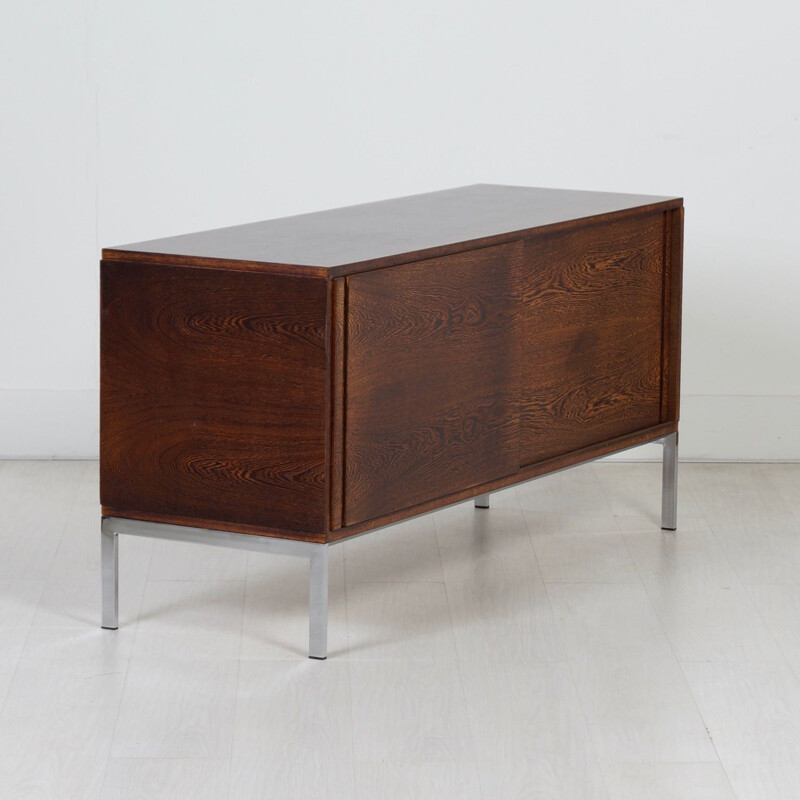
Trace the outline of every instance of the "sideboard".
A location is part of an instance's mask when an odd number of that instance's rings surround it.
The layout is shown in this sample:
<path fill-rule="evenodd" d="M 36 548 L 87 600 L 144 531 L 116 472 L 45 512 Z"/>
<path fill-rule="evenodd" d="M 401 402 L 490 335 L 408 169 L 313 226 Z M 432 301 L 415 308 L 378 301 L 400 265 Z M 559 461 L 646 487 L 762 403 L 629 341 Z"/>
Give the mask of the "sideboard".
<path fill-rule="evenodd" d="M 310 559 L 310 657 L 326 658 L 328 549 L 333 543 L 473 497 L 477 508 L 488 509 L 490 492 L 648 442 L 663 443 L 662 528 L 676 528 L 683 203 L 676 198 L 489 185 L 477 185 L 104 249 L 101 264 L 101 382 L 102 626 L 118 627 L 118 535 L 152 536 L 299 556 Z"/>

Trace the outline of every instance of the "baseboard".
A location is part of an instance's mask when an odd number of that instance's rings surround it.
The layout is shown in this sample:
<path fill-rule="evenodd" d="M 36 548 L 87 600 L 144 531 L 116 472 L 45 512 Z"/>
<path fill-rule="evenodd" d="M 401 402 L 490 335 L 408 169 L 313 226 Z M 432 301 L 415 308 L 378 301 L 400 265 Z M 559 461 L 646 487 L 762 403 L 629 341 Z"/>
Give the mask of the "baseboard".
<path fill-rule="evenodd" d="M 78 459 L 97 458 L 99 445 L 99 396 L 96 390 L 17 391 L 9 390 L 0 390 L 0 458 L 23 459 Z"/>
<path fill-rule="evenodd" d="M 681 460 L 704 462 L 734 461 L 785 462 L 800 461 L 800 396 L 760 396 L 684 395 L 681 399 L 679 454 Z M 610 456 L 607 460 L 661 460 L 661 449 L 659 445 L 646 445 L 617 456 Z"/>
<path fill-rule="evenodd" d="M 750 396 L 684 395 L 681 400 L 680 458 L 691 461 L 800 461 L 800 396 Z M 60 391 L 22 391 L 0 390 L 0 458 L 67 459 L 97 458 L 99 437 L 98 393 L 92 390 Z M 662 456 L 659 445 L 646 445 L 609 459 L 614 460 L 657 460 Z"/>

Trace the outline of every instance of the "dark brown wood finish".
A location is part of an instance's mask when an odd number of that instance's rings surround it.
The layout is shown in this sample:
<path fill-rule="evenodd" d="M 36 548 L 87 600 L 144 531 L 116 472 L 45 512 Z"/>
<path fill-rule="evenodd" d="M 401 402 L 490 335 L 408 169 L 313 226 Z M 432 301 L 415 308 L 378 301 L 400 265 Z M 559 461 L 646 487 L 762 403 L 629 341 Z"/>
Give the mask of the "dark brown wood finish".
<path fill-rule="evenodd" d="M 335 530 L 342 526 L 344 479 L 344 457 L 345 371 L 346 313 L 346 296 L 347 286 L 346 279 L 341 278 L 331 281 L 332 303 L 332 352 L 331 391 L 332 402 L 331 417 L 331 490 L 330 529 Z"/>
<path fill-rule="evenodd" d="M 683 207 L 665 214 L 665 260 L 664 305 L 663 365 L 662 388 L 661 419 L 665 422 L 669 421 L 677 423 L 679 417 L 682 290 L 683 221 L 684 215 Z"/>
<path fill-rule="evenodd" d="M 546 228 L 551 231 L 578 227 L 590 220 L 600 221 L 621 218 L 649 209 L 665 211 L 682 205 L 678 198 L 482 184 L 195 233 L 104 249 L 104 258 L 187 264 L 200 267 L 250 270 L 332 277 L 514 241 Z"/>
<path fill-rule="evenodd" d="M 410 507 L 406 508 L 360 523 L 349 525 L 329 534 L 328 541 L 337 541 L 423 514 L 457 503 L 462 502 L 478 495 L 498 491 L 507 487 L 553 473 L 615 453 L 655 441 L 677 430 L 677 426 L 671 422 L 656 426 L 592 445 L 567 454 L 529 465 L 509 475 Z"/>
<path fill-rule="evenodd" d="M 223 520 L 181 516 L 133 509 L 118 508 L 113 506 L 102 505 L 102 515 L 106 517 L 115 517 L 214 530 L 218 530 L 244 534 L 322 543 L 328 541 L 327 533 L 322 532 L 295 531 L 285 528 L 246 524 Z"/>
<path fill-rule="evenodd" d="M 333 541 L 655 439 L 678 430 L 683 209 L 680 199 L 479 185 L 110 249 L 102 266 L 101 403 L 101 498 L 105 515 L 320 542 Z"/>
<path fill-rule="evenodd" d="M 518 467 L 518 423 L 513 382 L 514 300 L 511 287 L 520 244 L 510 244 L 348 277 L 345 439 L 345 525 L 351 525 L 514 472 Z"/>
<path fill-rule="evenodd" d="M 652 214 L 614 222 L 592 225 L 575 231 L 546 234 L 526 241 L 521 272 L 521 305 L 517 330 L 520 337 L 520 456 L 524 466 L 658 424 L 661 420 L 661 354 L 664 241 L 664 214 Z"/>
<path fill-rule="evenodd" d="M 304 278 L 106 261 L 101 266 L 101 502 L 105 506 L 128 510 L 127 515 L 156 514 L 302 532 L 311 537 L 324 535 L 327 526 L 328 482 L 326 471 L 326 347 L 327 281 Z"/>

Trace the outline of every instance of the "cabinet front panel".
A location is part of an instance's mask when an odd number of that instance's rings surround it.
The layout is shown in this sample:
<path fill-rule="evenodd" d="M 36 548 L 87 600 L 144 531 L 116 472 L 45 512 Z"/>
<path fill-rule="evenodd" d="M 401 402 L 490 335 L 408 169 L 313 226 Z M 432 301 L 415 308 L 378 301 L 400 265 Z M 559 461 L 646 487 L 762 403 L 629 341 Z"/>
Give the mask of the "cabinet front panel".
<path fill-rule="evenodd" d="M 660 423 L 663 283 L 665 220 L 661 213 L 559 233 L 548 234 L 525 241 L 520 274 L 521 311 L 519 320 L 520 454 L 523 466 Z"/>
<path fill-rule="evenodd" d="M 370 272 L 348 278 L 346 339 L 344 524 L 351 525 L 424 502 L 515 472 L 519 466 L 518 423 L 514 386 L 514 314 L 513 279 L 521 245 L 514 243 Z"/>
<path fill-rule="evenodd" d="M 327 285 L 324 280 L 217 270 L 105 261 L 101 273 L 101 500 L 104 506 L 127 511 L 322 534 L 326 527 L 327 495 L 325 462 Z"/>

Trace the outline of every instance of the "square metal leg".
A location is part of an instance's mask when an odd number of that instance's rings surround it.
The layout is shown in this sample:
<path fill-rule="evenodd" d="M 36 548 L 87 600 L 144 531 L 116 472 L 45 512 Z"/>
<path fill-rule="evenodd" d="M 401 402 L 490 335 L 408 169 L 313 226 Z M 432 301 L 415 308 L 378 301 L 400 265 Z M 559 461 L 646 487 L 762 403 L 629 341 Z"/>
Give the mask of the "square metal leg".
<path fill-rule="evenodd" d="M 476 497 L 474 502 L 475 508 L 486 509 L 490 508 L 490 493 L 479 495 Z"/>
<path fill-rule="evenodd" d="M 662 487 L 662 516 L 661 527 L 665 530 L 676 530 L 677 526 L 678 453 L 678 433 L 676 432 L 667 436 L 662 440 L 663 448 Z"/>
<path fill-rule="evenodd" d="M 118 535 L 113 529 L 110 518 L 103 518 L 101 525 L 101 569 L 102 627 L 106 629 L 118 629 Z"/>
<path fill-rule="evenodd" d="M 328 583 L 329 575 L 328 558 L 329 546 L 322 545 L 312 553 L 309 560 L 310 567 L 309 572 L 310 581 L 309 602 L 309 657 L 316 659 L 325 659 L 327 655 L 328 597 Z"/>

